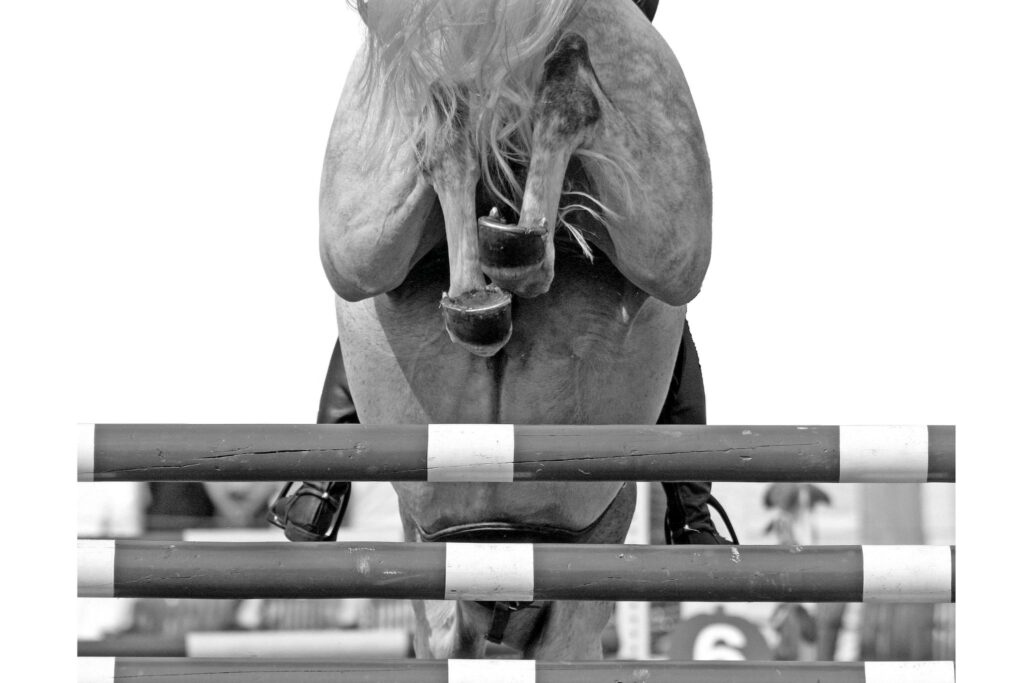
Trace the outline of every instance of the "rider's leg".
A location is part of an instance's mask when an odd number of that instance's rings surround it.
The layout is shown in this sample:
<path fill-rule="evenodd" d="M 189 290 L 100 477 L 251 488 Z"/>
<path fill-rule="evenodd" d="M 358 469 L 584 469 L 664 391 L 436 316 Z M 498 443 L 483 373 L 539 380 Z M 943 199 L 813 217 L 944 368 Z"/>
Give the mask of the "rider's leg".
<path fill-rule="evenodd" d="M 340 347 L 340 342 L 336 340 L 333 349 L 322 391 L 317 418 L 317 424 L 359 424 L 358 416 L 349 391 L 347 376 Z"/>
<path fill-rule="evenodd" d="M 269 518 L 272 523 L 283 528 L 288 539 L 294 541 L 326 541 L 335 540 L 339 524 L 344 514 L 351 487 L 351 482 L 303 482 L 296 485 L 289 484 L 271 506 Z M 340 344 L 336 340 L 324 383 L 317 419 L 318 424 L 358 423 L 358 416 L 350 394 Z"/>
<path fill-rule="evenodd" d="M 636 5 L 640 8 L 648 19 L 653 22 L 654 16 L 658 6 L 659 0 L 634 0 Z"/>
<path fill-rule="evenodd" d="M 666 542 L 670 544 L 722 544 L 730 542 L 718 534 L 708 509 L 708 503 L 711 496 L 711 482 L 662 482 L 667 498 L 667 507 L 665 527 Z M 707 424 L 704 388 L 699 359 L 687 321 L 666 401 L 657 424 L 685 424 L 702 425 Z"/>

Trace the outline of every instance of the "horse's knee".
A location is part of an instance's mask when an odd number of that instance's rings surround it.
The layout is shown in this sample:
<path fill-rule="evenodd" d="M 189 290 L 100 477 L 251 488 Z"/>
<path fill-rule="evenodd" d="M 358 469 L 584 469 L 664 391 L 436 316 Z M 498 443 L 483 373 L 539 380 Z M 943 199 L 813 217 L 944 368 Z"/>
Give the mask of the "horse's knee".
<path fill-rule="evenodd" d="M 578 33 L 565 33 L 545 64 L 543 79 L 538 95 L 535 140 L 548 144 L 566 144 L 578 146 L 601 118 L 601 109 L 597 94 L 599 85 L 589 58 L 589 49 L 586 40 Z"/>

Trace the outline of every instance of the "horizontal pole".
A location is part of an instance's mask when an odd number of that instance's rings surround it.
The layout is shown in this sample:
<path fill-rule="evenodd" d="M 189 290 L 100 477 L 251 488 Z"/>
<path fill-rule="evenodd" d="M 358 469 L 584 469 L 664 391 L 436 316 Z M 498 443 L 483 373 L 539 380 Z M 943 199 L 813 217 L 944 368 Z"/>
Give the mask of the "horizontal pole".
<path fill-rule="evenodd" d="M 78 595 L 84 597 L 247 598 L 360 598 L 489 600 L 738 601 L 761 602 L 953 602 L 955 598 L 954 547 L 947 546 L 671 546 L 567 544 L 409 543 L 165 543 L 150 541 L 83 541 L 78 542 Z"/>
<path fill-rule="evenodd" d="M 287 539 L 282 529 L 272 526 L 261 528 L 214 527 L 206 528 L 164 529 L 149 530 L 141 534 L 90 536 L 78 536 L 84 540 L 139 540 L 164 541 L 253 543 L 258 542 L 285 542 Z M 382 524 L 377 526 L 359 525 L 342 527 L 340 535 L 347 542 L 373 541 L 378 542 L 400 542 L 404 540 L 404 533 L 397 515 L 394 524 Z"/>
<path fill-rule="evenodd" d="M 241 657 L 280 658 L 397 659 L 412 655 L 411 635 L 403 629 L 345 630 L 317 630 L 192 632 L 181 636 L 167 636 L 144 634 L 133 634 L 110 637 L 97 640 L 78 640 L 78 657 L 177 657 L 222 658 Z"/>
<path fill-rule="evenodd" d="M 289 480 L 479 482 L 543 481 L 669 481 L 692 480 L 767 482 L 955 482 L 955 428 L 951 426 L 717 426 L 677 425 L 639 426 L 519 425 L 80 425 L 79 454 L 79 481 L 285 481 Z"/>
<path fill-rule="evenodd" d="M 538 662 L 529 660 L 412 660 L 386 662 L 352 662 L 232 659 L 220 660 L 93 658 L 79 660 L 79 683 L 109 683 L 113 681 L 142 678 L 148 683 L 180 683 L 184 680 L 206 683 L 354 683 L 477 683 L 481 681 L 499 681 L 507 683 L 676 683 L 681 680 L 705 683 L 762 683 L 767 680 L 794 683 L 955 683 L 954 663 L 950 661 L 841 663 L 835 662 L 668 662 L 664 661 Z"/>

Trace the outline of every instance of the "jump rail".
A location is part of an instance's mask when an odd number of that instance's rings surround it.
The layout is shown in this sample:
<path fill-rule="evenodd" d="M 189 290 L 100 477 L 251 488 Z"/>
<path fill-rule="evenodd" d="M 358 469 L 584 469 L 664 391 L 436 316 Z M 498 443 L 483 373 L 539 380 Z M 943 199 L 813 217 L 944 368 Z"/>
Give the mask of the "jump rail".
<path fill-rule="evenodd" d="M 951 426 L 558 426 L 467 425 L 81 425 L 78 460 L 79 481 L 276 481 L 299 480 L 475 482 L 549 481 L 663 481 L 696 480 L 764 482 L 955 482 L 955 428 Z"/>
<path fill-rule="evenodd" d="M 798 683 L 955 683 L 954 663 L 949 661 L 840 663 L 610 661 L 602 662 L 536 662 L 529 660 L 473 660 L 370 662 L 348 662 L 238 659 L 214 660 L 92 658 L 79 660 L 79 683 L 103 683 L 144 677 L 147 683 L 180 683 L 184 679 L 205 683 L 471 683 L 482 681 L 500 681 L 507 683 L 673 683 L 682 680 L 698 680 L 704 683 L 762 683 L 769 680 Z"/>
<path fill-rule="evenodd" d="M 907 602 L 938 603 L 955 601 L 955 548 L 950 546 L 646 546 L 634 545 L 437 543 L 341 543 L 319 544 L 259 543 L 165 543 L 150 541 L 78 541 L 78 595 L 84 597 L 245 598 L 368 598 L 489 600 L 740 601 L 801 602 Z"/>
<path fill-rule="evenodd" d="M 78 640 L 78 657 L 180 657 L 213 658 L 248 657 L 267 658 L 332 658 L 354 660 L 398 659 L 412 656 L 411 635 L 405 629 L 379 629 L 366 631 L 344 630 L 320 630 L 193 632 L 179 637 L 139 634 L 110 637 L 99 640 Z"/>
<path fill-rule="evenodd" d="M 81 540 L 138 540 L 172 542 L 230 542 L 235 543 L 276 542 L 285 542 L 287 539 L 282 529 L 269 526 L 264 528 L 219 528 L 161 529 L 147 531 L 140 535 L 131 534 L 127 535 L 79 536 Z M 344 527 L 343 535 L 345 542 L 403 542 L 404 534 L 397 518 L 395 524 L 375 526 L 363 525 Z"/>

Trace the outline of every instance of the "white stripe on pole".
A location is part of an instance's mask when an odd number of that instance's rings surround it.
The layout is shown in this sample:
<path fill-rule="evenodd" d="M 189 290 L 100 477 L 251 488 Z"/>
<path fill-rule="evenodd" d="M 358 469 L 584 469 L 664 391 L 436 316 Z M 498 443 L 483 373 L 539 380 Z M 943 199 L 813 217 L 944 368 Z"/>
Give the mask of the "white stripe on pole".
<path fill-rule="evenodd" d="M 269 528 L 205 528 L 185 529 L 181 531 L 182 542 L 235 542 L 239 543 L 266 542 L 287 542 L 283 529 L 273 527 Z"/>
<path fill-rule="evenodd" d="M 952 555 L 949 546 L 900 546 L 866 545 L 862 547 L 863 565 L 863 602 L 918 602 L 925 603 L 948 602 L 952 601 Z"/>
<path fill-rule="evenodd" d="M 79 657 L 77 660 L 78 683 L 111 683 L 114 681 L 115 669 L 115 657 Z"/>
<path fill-rule="evenodd" d="M 650 603 L 645 601 L 618 601 L 615 606 L 614 614 L 616 630 L 619 637 L 619 646 L 618 657 L 622 659 L 650 659 L 651 654 L 650 619 Z M 649 545 L 651 541 L 650 524 L 651 482 L 636 482 L 636 502 L 635 511 L 625 540 L 625 544 Z"/>
<path fill-rule="evenodd" d="M 955 683 L 955 667 L 952 661 L 924 661 L 922 662 L 864 662 L 865 683 Z"/>
<path fill-rule="evenodd" d="M 287 542 L 283 530 L 276 527 L 270 528 L 204 528 L 186 529 L 181 532 L 183 542 L 236 542 L 240 543 L 265 542 Z M 397 519 L 395 524 L 374 526 L 362 526 L 342 527 L 339 537 L 341 541 L 349 543 L 376 542 L 404 542 L 404 532 Z"/>
<path fill-rule="evenodd" d="M 526 601 L 533 600 L 534 586 L 534 544 L 527 544 L 445 543 L 445 599 L 473 600 Z"/>
<path fill-rule="evenodd" d="M 114 597 L 114 589 L 115 540 L 78 540 L 78 597 Z"/>
<path fill-rule="evenodd" d="M 200 658 L 207 657 L 306 658 L 338 658 L 359 659 L 404 658 L 409 648 L 409 635 L 404 629 L 381 629 L 361 631 L 326 631 L 306 630 L 284 631 L 220 632 L 196 632 L 185 634 L 186 656 Z"/>
<path fill-rule="evenodd" d="M 428 429 L 427 462 L 428 482 L 512 482 L 514 469 L 514 426 L 507 424 L 429 424 Z"/>
<path fill-rule="evenodd" d="M 94 454 L 95 450 L 95 424 L 78 424 L 78 451 L 77 455 L 78 463 L 78 481 L 85 482 L 90 482 L 94 481 L 95 464 Z"/>
<path fill-rule="evenodd" d="M 534 660 L 470 660 L 450 659 L 448 663 L 448 683 L 536 683 L 536 664 Z"/>
<path fill-rule="evenodd" d="M 927 426 L 839 426 L 840 459 L 839 482 L 926 482 L 928 475 L 928 457 L 929 443 Z"/>

